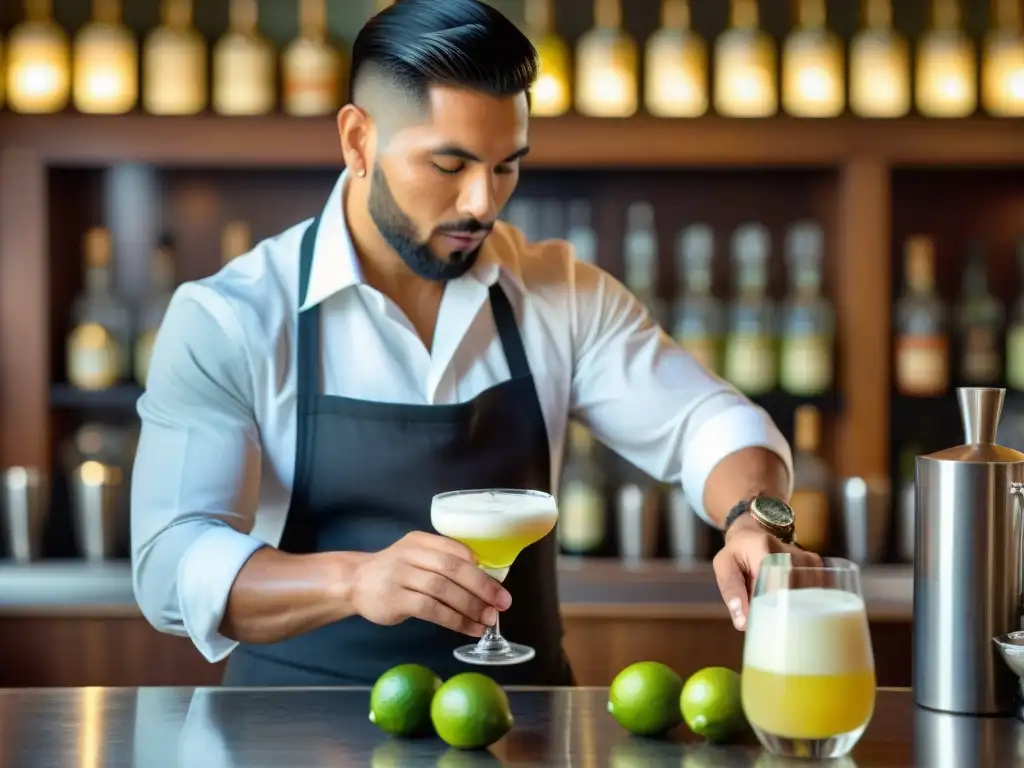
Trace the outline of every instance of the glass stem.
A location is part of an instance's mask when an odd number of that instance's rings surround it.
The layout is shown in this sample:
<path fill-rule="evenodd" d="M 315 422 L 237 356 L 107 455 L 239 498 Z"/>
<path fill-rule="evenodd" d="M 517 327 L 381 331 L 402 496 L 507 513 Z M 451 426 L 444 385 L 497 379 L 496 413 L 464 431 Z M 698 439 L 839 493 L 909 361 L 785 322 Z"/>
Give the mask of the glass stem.
<path fill-rule="evenodd" d="M 487 626 L 484 633 L 478 643 L 478 648 L 489 651 L 502 649 L 506 646 L 506 642 L 500 633 L 500 616 L 496 620 L 493 626 Z"/>

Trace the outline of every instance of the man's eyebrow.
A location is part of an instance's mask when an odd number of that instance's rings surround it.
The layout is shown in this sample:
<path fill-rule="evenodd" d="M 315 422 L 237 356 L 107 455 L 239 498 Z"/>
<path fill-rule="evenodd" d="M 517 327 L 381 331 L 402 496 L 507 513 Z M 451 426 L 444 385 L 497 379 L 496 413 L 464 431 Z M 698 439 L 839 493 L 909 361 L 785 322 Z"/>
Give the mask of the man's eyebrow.
<path fill-rule="evenodd" d="M 430 153 L 434 156 L 439 156 L 452 157 L 474 162 L 484 162 L 481 158 L 469 151 L 454 145 L 449 145 L 438 148 Z M 528 154 L 530 150 L 529 146 L 525 146 L 510 155 L 500 162 L 505 163 L 509 163 L 524 157 Z"/>

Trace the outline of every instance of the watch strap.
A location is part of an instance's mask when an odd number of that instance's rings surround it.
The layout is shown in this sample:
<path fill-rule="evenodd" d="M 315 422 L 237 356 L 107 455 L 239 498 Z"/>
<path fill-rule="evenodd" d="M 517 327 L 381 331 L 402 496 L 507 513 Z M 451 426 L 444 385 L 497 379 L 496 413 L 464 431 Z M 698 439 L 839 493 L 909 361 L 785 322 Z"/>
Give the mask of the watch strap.
<path fill-rule="evenodd" d="M 753 499 L 743 499 L 735 504 L 728 513 L 724 523 L 723 532 L 728 530 L 741 516 L 749 511 L 750 503 Z"/>

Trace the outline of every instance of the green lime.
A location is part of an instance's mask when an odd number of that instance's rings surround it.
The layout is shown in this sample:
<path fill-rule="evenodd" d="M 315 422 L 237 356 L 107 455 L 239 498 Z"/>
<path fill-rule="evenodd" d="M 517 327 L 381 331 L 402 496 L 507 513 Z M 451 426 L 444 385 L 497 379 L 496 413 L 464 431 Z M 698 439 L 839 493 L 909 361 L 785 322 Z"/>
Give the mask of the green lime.
<path fill-rule="evenodd" d="M 733 670 L 723 667 L 709 667 L 696 672 L 686 682 L 680 698 L 680 710 L 687 725 L 694 733 L 713 742 L 725 742 L 746 728 L 746 720 L 742 708 L 740 675 Z"/>
<path fill-rule="evenodd" d="M 480 673 L 461 673 L 447 680 L 435 693 L 430 709 L 431 720 L 438 735 L 448 745 L 461 749 L 483 749 L 499 740 L 511 730 L 514 721 L 506 693 L 494 680 Z"/>
<path fill-rule="evenodd" d="M 623 669 L 612 682 L 609 691 L 608 710 L 620 725 L 633 734 L 643 736 L 660 736 L 680 724 L 679 698 L 683 685 L 681 678 L 669 667 L 658 662 L 637 662 Z"/>
<path fill-rule="evenodd" d="M 430 708 L 432 697 L 441 685 L 441 679 L 431 670 L 419 664 L 405 664 L 394 667 L 383 673 L 374 684 L 370 697 L 369 720 L 387 733 L 398 736 L 413 736 L 429 731 L 430 723 Z"/>

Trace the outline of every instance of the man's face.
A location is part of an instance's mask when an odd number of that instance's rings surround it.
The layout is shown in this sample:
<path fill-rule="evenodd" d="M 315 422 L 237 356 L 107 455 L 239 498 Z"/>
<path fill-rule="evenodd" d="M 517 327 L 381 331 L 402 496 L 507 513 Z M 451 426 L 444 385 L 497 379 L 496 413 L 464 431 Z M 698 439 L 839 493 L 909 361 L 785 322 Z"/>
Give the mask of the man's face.
<path fill-rule="evenodd" d="M 465 90 L 437 87 L 430 90 L 427 117 L 395 132 L 379 151 L 374 164 L 369 200 L 369 211 L 382 236 L 417 274 L 430 279 L 445 280 L 460 276 L 472 266 L 479 249 L 516 186 L 519 176 L 519 160 L 527 151 L 528 107 L 525 94 L 500 98 Z"/>

